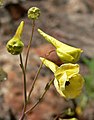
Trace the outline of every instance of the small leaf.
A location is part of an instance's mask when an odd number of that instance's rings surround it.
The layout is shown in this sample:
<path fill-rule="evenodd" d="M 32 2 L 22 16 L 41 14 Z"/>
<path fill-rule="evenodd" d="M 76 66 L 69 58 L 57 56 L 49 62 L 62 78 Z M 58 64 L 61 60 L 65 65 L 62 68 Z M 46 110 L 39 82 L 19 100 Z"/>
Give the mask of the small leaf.
<path fill-rule="evenodd" d="M 0 69 L 0 82 L 2 82 L 6 80 L 7 80 L 8 75 L 7 74 L 1 67 Z"/>

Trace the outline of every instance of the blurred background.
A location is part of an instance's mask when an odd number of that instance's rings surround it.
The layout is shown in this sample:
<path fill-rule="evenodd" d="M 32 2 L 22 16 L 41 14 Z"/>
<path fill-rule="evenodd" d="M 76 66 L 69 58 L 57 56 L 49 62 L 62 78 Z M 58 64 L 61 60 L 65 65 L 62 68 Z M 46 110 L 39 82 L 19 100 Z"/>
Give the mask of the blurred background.
<path fill-rule="evenodd" d="M 57 93 L 53 85 L 52 85 L 50 89 L 47 93 L 42 103 L 34 109 L 34 111 L 27 116 L 28 120 L 59 120 L 59 118 L 63 119 L 64 118 L 69 119 L 67 118 L 75 117 L 79 120 L 94 120 L 94 0 L 2 0 L 3 4 L 0 5 L 0 82 L 5 77 L 6 77 L 5 81 L 0 83 L 0 120 L 17 120 L 21 114 L 23 106 L 23 88 L 22 73 L 19 64 L 19 56 L 14 56 L 8 53 L 5 46 L 8 40 L 14 35 L 19 24 L 23 19 L 25 22 L 24 30 L 23 32 L 22 39 L 25 44 L 23 55 L 23 60 L 25 59 L 25 55 L 28 42 L 31 36 L 32 25 L 31 21 L 27 17 L 27 12 L 29 8 L 35 6 L 40 8 L 41 14 L 39 18 L 36 22 L 35 30 L 31 48 L 30 50 L 30 54 L 27 69 L 27 87 L 29 92 L 29 90 L 35 75 L 41 62 L 38 56 L 45 56 L 45 54 L 55 48 L 49 44 L 38 34 L 37 29 L 40 28 L 48 34 L 63 42 L 76 47 L 83 49 L 84 51 L 79 62 L 81 71 L 79 72 L 85 77 L 85 87 L 82 94 L 74 101 L 72 100 L 66 100 Z M 30 104 L 29 106 L 33 105 L 37 101 L 39 97 L 42 93 L 47 82 L 53 78 L 53 75 L 50 70 L 43 66 L 35 86 L 35 88 L 32 94 Z M 58 59 L 55 53 L 51 53 L 47 59 L 53 60 L 56 64 L 61 65 L 61 63 Z M 74 114 L 70 113 L 62 114 L 60 113 L 70 108 L 72 109 Z"/>

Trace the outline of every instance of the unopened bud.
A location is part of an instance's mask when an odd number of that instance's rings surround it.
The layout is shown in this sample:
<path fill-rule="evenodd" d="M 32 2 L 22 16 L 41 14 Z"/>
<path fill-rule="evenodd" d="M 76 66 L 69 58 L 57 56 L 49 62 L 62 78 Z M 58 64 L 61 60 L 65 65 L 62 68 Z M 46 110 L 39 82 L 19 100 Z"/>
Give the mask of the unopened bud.
<path fill-rule="evenodd" d="M 17 29 L 15 34 L 13 38 L 9 40 L 6 46 L 8 51 L 9 52 L 13 55 L 17 55 L 21 53 L 23 49 L 24 45 L 22 41 L 21 40 L 21 36 L 24 24 L 23 20 L 18 27 L 18 29 Z"/>
<path fill-rule="evenodd" d="M 29 9 L 28 12 L 28 18 L 34 20 L 38 19 L 40 15 L 40 9 L 36 7 L 33 7 Z"/>

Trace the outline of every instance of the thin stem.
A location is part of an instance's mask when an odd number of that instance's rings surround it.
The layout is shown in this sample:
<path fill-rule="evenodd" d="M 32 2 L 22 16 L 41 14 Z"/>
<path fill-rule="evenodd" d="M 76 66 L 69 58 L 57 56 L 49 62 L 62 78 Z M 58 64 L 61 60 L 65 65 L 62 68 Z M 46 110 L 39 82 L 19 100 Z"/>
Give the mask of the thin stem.
<path fill-rule="evenodd" d="M 30 109 L 25 112 L 25 114 L 29 113 L 31 111 L 39 104 L 46 93 L 46 90 L 39 99 Z"/>
<path fill-rule="evenodd" d="M 45 89 L 43 93 L 40 97 L 38 101 L 29 109 L 24 113 L 27 114 L 31 112 L 42 100 L 48 90 L 53 82 L 54 79 L 51 80 L 51 81 L 47 83 Z"/>
<path fill-rule="evenodd" d="M 24 108 L 21 116 L 19 120 L 24 120 L 25 114 L 24 115 L 25 110 Z"/>
<path fill-rule="evenodd" d="M 24 104 L 28 103 L 27 102 L 27 94 L 26 81 L 26 75 L 23 63 L 22 56 L 20 53 L 20 63 L 21 61 L 20 65 L 23 73 L 24 79 Z"/>
<path fill-rule="evenodd" d="M 26 75 L 23 63 L 22 56 L 20 53 L 20 66 L 22 70 L 24 78 L 24 106 L 21 118 L 18 120 L 23 120 L 25 116 L 24 111 L 25 113 L 27 102 L 27 94 L 26 81 Z"/>
<path fill-rule="evenodd" d="M 29 53 L 32 41 L 34 31 L 35 25 L 35 20 L 33 20 L 32 23 L 32 29 L 31 38 L 29 42 L 26 55 L 25 66 L 25 72 L 26 70 L 27 64 Z"/>
<path fill-rule="evenodd" d="M 50 51 L 44 56 L 47 57 L 53 52 L 55 52 L 55 51 L 54 49 Z"/>
<path fill-rule="evenodd" d="M 56 117 L 52 120 L 56 120 L 61 117 L 63 118 L 66 114 L 67 116 L 68 110 L 66 110 L 56 115 Z"/>
<path fill-rule="evenodd" d="M 41 69 L 43 65 L 43 62 L 42 62 L 37 72 L 32 84 L 30 91 L 28 95 L 27 100 L 29 102 L 31 94 L 33 90 L 37 79 Z"/>
<path fill-rule="evenodd" d="M 60 116 L 66 114 L 63 112 L 59 114 L 52 120 L 58 120 L 56 119 L 60 118 Z"/>

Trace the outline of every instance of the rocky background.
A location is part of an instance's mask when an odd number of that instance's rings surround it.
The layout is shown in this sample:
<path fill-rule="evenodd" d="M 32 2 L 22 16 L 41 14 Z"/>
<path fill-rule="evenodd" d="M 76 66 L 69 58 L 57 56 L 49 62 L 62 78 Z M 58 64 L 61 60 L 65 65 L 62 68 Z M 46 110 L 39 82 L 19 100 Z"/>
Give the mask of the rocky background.
<path fill-rule="evenodd" d="M 21 20 L 25 20 L 25 26 L 22 38 L 25 44 L 25 47 L 23 53 L 23 57 L 25 56 L 27 44 L 30 38 L 31 34 L 31 29 L 32 27 L 31 22 L 27 17 L 27 11 L 30 7 L 35 6 L 40 8 L 41 10 L 41 14 L 40 18 L 36 22 L 36 26 L 34 36 L 32 43 L 32 47 L 30 51 L 30 55 L 28 63 L 27 72 L 27 86 L 29 92 L 29 90 L 37 70 L 40 64 L 39 56 L 44 56 L 45 54 L 53 49 L 54 48 L 50 45 L 38 34 L 37 29 L 40 28 L 47 33 L 53 36 L 59 40 L 66 43 L 74 46 L 79 47 L 84 50 L 84 52 L 81 58 L 81 60 L 84 56 L 90 59 L 94 57 L 94 21 L 94 0 L 38 0 L 4 0 L 4 2 L 3 6 L 0 6 L 0 67 L 2 67 L 8 74 L 8 80 L 3 83 L 0 83 L 0 120 L 17 120 L 21 114 L 21 113 L 23 106 L 23 88 L 22 73 L 19 64 L 19 56 L 13 56 L 8 53 L 5 46 L 7 41 L 14 35 L 15 31 Z M 50 89 L 47 93 L 43 101 L 32 113 L 28 115 L 28 120 L 54 120 L 55 116 L 63 111 L 69 107 L 74 108 L 74 106 L 72 102 L 68 100 L 67 101 L 58 94 L 55 89 L 53 85 L 52 85 Z M 53 75 L 44 65 L 42 69 L 37 81 L 34 91 L 32 95 L 30 105 L 32 105 L 37 101 L 39 97 L 42 93 L 47 82 L 53 78 Z M 88 104 L 87 105 L 85 110 L 84 108 L 83 114 L 79 115 L 78 118 L 80 120 L 94 120 L 94 102 L 92 101 Z M 81 68 L 81 74 L 85 75 L 89 73 L 88 69 L 80 60 Z M 51 54 L 48 59 L 51 59 L 60 65 L 62 63 L 58 62 L 58 59 L 55 54 Z"/>

